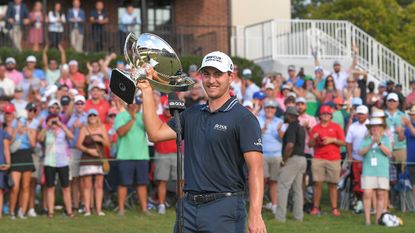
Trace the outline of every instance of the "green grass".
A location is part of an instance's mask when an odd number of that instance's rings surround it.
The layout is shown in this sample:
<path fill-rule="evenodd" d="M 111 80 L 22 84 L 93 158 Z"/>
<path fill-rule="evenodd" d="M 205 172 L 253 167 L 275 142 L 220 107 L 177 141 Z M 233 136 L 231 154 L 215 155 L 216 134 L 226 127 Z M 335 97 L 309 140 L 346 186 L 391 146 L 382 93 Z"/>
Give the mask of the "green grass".
<path fill-rule="evenodd" d="M 42 233 L 46 232 L 61 233 L 77 232 L 82 233 L 104 233 L 108 232 L 137 233 L 137 232 L 160 233 L 172 232 L 175 219 L 175 212 L 170 208 L 165 216 L 154 214 L 151 216 L 145 216 L 135 211 L 129 210 L 124 217 L 120 217 L 113 213 L 107 212 L 107 216 L 103 217 L 94 216 L 86 217 L 78 215 L 73 219 L 64 218 L 61 214 L 56 214 L 52 220 L 44 216 L 40 216 L 36 218 L 30 218 L 26 220 L 11 220 L 5 216 L 0 220 L 0 226 L 1 232 L 23 232 L 27 233 L 36 232 Z M 323 216 L 317 217 L 306 215 L 304 222 L 296 222 L 288 218 L 287 223 L 277 223 L 270 212 L 265 211 L 263 215 L 266 222 L 268 232 L 286 232 L 293 233 L 297 232 L 316 233 L 324 232 L 335 233 L 345 232 L 358 233 L 363 232 L 367 233 L 398 232 L 415 232 L 415 213 L 407 213 L 403 214 L 399 212 L 396 213 L 404 219 L 405 226 L 394 228 L 373 225 L 368 227 L 363 225 L 363 215 L 355 215 L 345 211 L 341 217 L 331 217 L 327 211 L 323 209 Z"/>

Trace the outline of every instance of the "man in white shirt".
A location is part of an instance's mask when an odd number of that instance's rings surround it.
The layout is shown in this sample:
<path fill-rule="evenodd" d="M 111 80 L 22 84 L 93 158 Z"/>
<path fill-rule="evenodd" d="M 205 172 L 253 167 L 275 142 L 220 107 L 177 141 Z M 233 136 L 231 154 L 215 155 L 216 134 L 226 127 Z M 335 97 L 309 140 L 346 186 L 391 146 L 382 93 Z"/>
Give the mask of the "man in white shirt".
<path fill-rule="evenodd" d="M 7 78 L 5 74 L 6 70 L 4 65 L 2 64 L 0 64 L 0 89 L 1 87 L 4 91 L 4 94 L 9 97 L 12 97 L 14 94 L 15 85 L 14 83 L 11 79 Z"/>
<path fill-rule="evenodd" d="M 346 144 L 347 150 L 348 160 L 352 162 L 353 182 L 353 191 L 358 199 L 358 202 L 355 208 L 356 213 L 363 211 L 362 196 L 363 192 L 360 182 L 362 170 L 362 162 L 363 158 L 359 155 L 360 145 L 363 139 L 367 134 L 367 129 L 366 124 L 368 121 L 368 109 L 365 105 L 361 105 L 357 107 L 356 112 L 358 121 L 351 124 L 347 132 L 346 139 Z M 354 117 L 353 115 L 349 117 Z"/>
<path fill-rule="evenodd" d="M 127 5 L 126 9 L 126 13 L 125 13 L 120 16 L 119 23 L 120 46 L 120 48 L 122 53 L 124 46 L 124 45 L 127 35 L 131 32 L 135 32 L 137 27 L 140 22 L 138 15 L 134 14 L 134 7 L 131 5 Z"/>
<path fill-rule="evenodd" d="M 242 77 L 244 78 L 246 86 L 243 99 L 246 100 L 252 100 L 254 92 L 260 91 L 260 89 L 252 80 L 252 72 L 251 70 L 246 68 L 247 69 L 244 69 L 242 73 Z"/>

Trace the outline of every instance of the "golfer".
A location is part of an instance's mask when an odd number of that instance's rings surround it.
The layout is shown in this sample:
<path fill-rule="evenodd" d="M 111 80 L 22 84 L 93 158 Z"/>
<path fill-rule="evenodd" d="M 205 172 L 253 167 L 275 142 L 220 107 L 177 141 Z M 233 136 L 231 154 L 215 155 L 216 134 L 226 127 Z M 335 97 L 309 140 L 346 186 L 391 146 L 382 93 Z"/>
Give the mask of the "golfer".
<path fill-rule="evenodd" d="M 245 190 L 249 187 L 250 205 L 248 223 L 250 232 L 267 232 L 261 214 L 263 191 L 263 171 L 261 130 L 255 116 L 242 106 L 235 97 L 231 97 L 229 93 L 230 85 L 234 77 L 232 60 L 224 53 L 217 51 L 208 54 L 204 57 L 199 72 L 201 73 L 203 86 L 208 98 L 208 103 L 204 105 L 195 105 L 181 113 L 181 119 L 182 131 L 185 143 L 184 166 L 184 198 L 184 232 L 245 232 L 246 211 L 244 198 Z M 176 138 L 173 119 L 164 124 L 157 115 L 151 87 L 147 80 L 141 80 L 136 86 L 141 89 L 143 97 L 143 118 L 150 140 L 157 142 Z M 152 68 L 148 73 L 148 78 L 154 78 L 158 75 Z M 248 184 L 245 183 L 248 176 Z"/>

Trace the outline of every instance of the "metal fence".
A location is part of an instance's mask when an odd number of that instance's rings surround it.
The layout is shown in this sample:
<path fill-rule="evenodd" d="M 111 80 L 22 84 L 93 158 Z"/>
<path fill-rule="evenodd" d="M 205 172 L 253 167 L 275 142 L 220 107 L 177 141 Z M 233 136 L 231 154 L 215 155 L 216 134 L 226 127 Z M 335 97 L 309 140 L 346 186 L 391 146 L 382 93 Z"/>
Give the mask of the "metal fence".
<path fill-rule="evenodd" d="M 235 53 L 240 56 L 256 61 L 283 58 L 308 58 L 312 59 L 311 48 L 318 49 L 320 59 L 337 59 L 342 60 L 351 58 L 352 47 L 353 43 L 357 45 L 359 49 L 359 55 L 358 66 L 367 71 L 375 78 L 379 80 L 387 80 L 391 79 L 407 88 L 409 87 L 409 81 L 415 78 L 415 67 L 407 62 L 398 55 L 381 44 L 372 37 L 356 26 L 347 21 L 315 20 L 271 20 L 244 27 L 243 30 L 238 30 L 236 37 L 243 37 L 243 46 L 239 46 Z"/>
<path fill-rule="evenodd" d="M 140 33 L 142 28 L 155 28 L 151 32 L 161 37 L 171 45 L 179 55 L 202 55 L 215 50 L 220 50 L 226 52 L 230 52 L 230 35 L 233 29 L 227 26 L 187 25 L 147 25 L 147 27 L 141 27 L 144 25 L 135 25 L 135 32 Z M 104 27 L 104 32 L 100 38 L 94 38 L 91 25 L 87 24 L 85 26 L 83 52 L 113 52 L 120 53 L 124 43 L 122 36 L 117 26 L 108 25 Z M 7 32 L 0 32 L 0 47 L 11 47 L 13 44 Z M 62 43 L 65 48 L 70 48 L 70 34 L 68 25 L 65 23 L 62 37 Z M 29 28 L 27 27 L 23 30 L 22 49 L 31 49 L 32 47 L 28 40 L 29 34 Z M 47 25 L 43 25 L 45 30 L 43 45 L 48 41 Z M 102 43 L 102 49 L 97 47 L 97 43 Z"/>

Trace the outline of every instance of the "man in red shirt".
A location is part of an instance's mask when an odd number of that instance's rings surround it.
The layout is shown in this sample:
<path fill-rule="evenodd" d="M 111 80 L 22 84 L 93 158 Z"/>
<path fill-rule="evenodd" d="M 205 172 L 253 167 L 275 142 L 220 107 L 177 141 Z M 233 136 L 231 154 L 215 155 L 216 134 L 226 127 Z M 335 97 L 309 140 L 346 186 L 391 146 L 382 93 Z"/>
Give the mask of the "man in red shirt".
<path fill-rule="evenodd" d="M 177 151 L 176 140 L 169 140 L 167 141 L 159 142 L 155 143 L 154 147 L 155 151 L 155 178 L 158 182 L 158 201 L 159 199 L 158 212 L 160 214 L 165 214 L 165 204 L 167 189 L 167 182 L 170 180 L 177 180 L 176 172 L 177 170 L 177 159 L 176 155 Z M 162 96 L 160 101 L 163 107 L 163 114 L 159 115 L 160 119 L 164 122 L 168 122 L 172 116 L 169 111 L 168 105 L 168 101 L 167 96 Z"/>
<path fill-rule="evenodd" d="M 95 83 L 91 85 L 90 86 L 89 91 L 91 98 L 87 100 L 85 106 L 85 110 L 86 112 L 90 110 L 91 109 L 96 109 L 98 112 L 99 118 L 102 124 L 105 123 L 106 117 L 110 107 L 109 103 L 103 97 L 105 89 L 105 85 L 102 83 Z"/>
<path fill-rule="evenodd" d="M 310 214 L 315 215 L 320 215 L 320 202 L 322 191 L 322 186 L 323 182 L 327 182 L 329 187 L 329 193 L 332 209 L 331 213 L 335 216 L 339 216 L 340 212 L 337 208 L 337 184 L 340 178 L 341 164 L 340 146 L 345 146 L 345 138 L 343 130 L 339 125 L 331 121 L 332 117 L 332 110 L 328 105 L 323 105 L 320 109 L 320 123 L 311 129 L 309 136 L 309 146 L 314 148 L 314 158 L 312 162 L 312 169 L 314 186 L 313 207 Z"/>
<path fill-rule="evenodd" d="M 85 89 L 86 83 L 86 79 L 84 75 L 85 74 L 80 73 L 78 67 L 78 63 L 76 60 L 72 60 L 68 62 L 69 66 L 69 72 L 71 79 L 75 85 L 75 87 L 81 95 L 85 95 L 84 91 Z"/>

